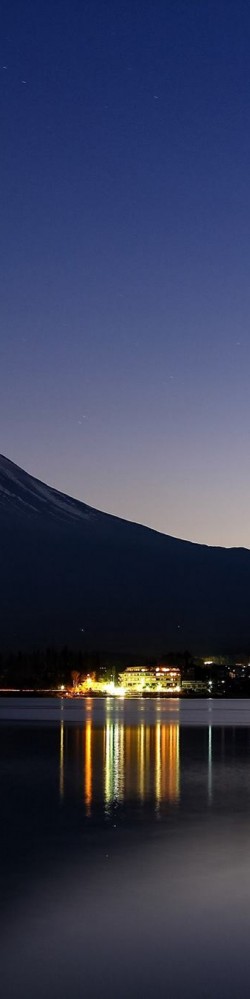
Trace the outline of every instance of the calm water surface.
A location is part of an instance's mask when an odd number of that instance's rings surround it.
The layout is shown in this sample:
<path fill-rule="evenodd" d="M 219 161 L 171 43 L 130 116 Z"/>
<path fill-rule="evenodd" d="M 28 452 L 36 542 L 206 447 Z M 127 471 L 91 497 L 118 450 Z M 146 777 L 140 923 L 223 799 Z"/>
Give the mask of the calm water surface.
<path fill-rule="evenodd" d="M 109 700 L 85 701 L 0 699 L 1 891 L 1 992 L 4 999 L 27 999 L 99 997 L 148 997 L 232 999 L 247 995 L 250 970 L 250 709 L 247 701 Z"/>

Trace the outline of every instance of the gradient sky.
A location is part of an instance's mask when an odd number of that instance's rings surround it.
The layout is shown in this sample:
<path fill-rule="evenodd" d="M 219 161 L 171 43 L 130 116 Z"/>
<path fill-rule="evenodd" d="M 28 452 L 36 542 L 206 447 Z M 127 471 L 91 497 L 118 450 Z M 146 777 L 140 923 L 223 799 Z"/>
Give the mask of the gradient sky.
<path fill-rule="evenodd" d="M 96 507 L 174 535 L 211 544 L 250 546 L 249 500 L 250 358 L 250 11 L 249 0 L 55 0 L 2 0 L 0 56 L 1 112 L 1 239 L 0 451 L 35 475 Z"/>

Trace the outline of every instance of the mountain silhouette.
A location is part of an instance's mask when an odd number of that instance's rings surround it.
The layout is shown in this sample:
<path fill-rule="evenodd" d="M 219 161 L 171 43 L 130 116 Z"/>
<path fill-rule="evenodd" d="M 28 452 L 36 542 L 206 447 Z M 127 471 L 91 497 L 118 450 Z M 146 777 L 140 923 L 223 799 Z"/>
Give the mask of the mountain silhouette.
<path fill-rule="evenodd" d="M 98 511 L 49 487 L 31 476 L 4 457 L 0 455 L 0 549 L 1 583 L 0 650 L 67 644 L 76 648 L 160 655 L 163 651 L 190 648 L 195 654 L 224 653 L 250 649 L 250 550 L 210 547 L 177 539 Z"/>

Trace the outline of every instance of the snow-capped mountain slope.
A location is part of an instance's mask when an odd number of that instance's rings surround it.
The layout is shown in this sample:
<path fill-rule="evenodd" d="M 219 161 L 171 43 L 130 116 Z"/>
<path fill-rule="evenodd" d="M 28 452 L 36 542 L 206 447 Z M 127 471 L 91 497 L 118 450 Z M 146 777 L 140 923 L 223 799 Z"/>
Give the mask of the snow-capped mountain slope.
<path fill-rule="evenodd" d="M 84 504 L 67 496 L 48 486 L 26 473 L 13 463 L 1 455 L 0 458 L 0 504 L 9 509 L 10 507 L 18 509 L 22 505 L 29 511 L 40 515 L 44 513 L 52 517 L 56 516 L 85 519 L 92 515 L 92 511 Z"/>
<path fill-rule="evenodd" d="M 0 458 L 0 648 L 21 648 L 64 643 L 78 647 L 156 654 L 166 651 L 189 648 L 194 652 L 250 651 L 250 551 L 242 549 L 211 548 L 175 539 L 97 511 L 43 484 L 3 457 Z"/>

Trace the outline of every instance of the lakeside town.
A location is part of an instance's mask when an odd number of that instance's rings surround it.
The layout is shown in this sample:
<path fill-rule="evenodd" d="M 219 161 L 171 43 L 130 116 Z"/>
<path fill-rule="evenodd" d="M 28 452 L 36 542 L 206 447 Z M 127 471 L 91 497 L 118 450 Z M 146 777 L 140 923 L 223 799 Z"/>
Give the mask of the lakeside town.
<path fill-rule="evenodd" d="M 162 697 L 227 697 L 250 697 L 250 663 L 248 655 L 237 658 L 219 656 L 201 659 L 194 658 L 188 651 L 182 654 L 169 654 L 156 662 L 137 662 L 125 666 L 118 657 L 109 662 L 107 657 L 96 655 L 84 656 L 66 648 L 59 652 L 50 648 L 44 653 L 20 654 L 0 660 L 0 694 L 44 694 L 72 698 L 92 696 L 135 697 L 153 696 Z"/>
<path fill-rule="evenodd" d="M 118 674 L 117 683 L 114 677 L 110 679 L 104 678 L 96 678 L 95 674 L 89 674 L 85 677 L 78 675 L 72 677 L 72 685 L 65 688 L 65 696 L 76 697 L 90 695 L 129 697 L 153 695 L 160 696 L 237 696 L 237 693 L 243 695 L 250 696 L 250 664 L 236 663 L 232 666 L 211 661 L 205 661 L 202 666 L 189 666 L 186 671 L 182 671 L 180 667 L 176 667 L 159 664 L 155 666 L 130 666 Z"/>

